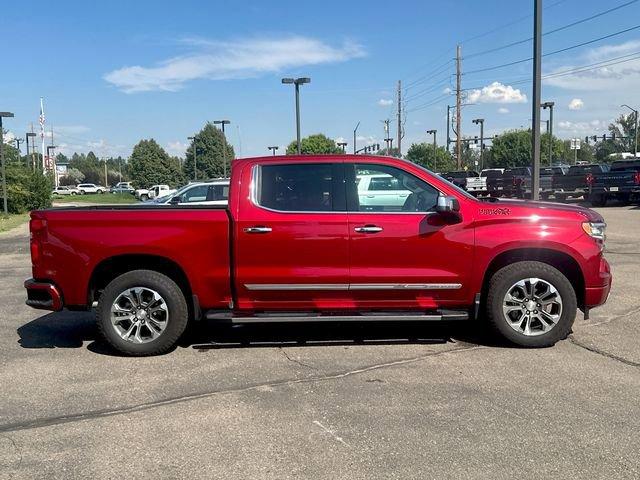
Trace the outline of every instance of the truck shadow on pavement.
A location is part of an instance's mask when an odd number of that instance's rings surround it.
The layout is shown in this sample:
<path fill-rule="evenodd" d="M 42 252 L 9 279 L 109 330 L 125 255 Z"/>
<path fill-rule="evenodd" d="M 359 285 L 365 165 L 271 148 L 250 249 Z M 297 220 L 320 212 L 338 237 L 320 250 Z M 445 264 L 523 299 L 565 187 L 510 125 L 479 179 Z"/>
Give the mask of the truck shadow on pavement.
<path fill-rule="evenodd" d="M 454 342 L 459 342 L 498 347 L 509 346 L 486 334 L 482 324 L 471 322 L 439 323 L 401 322 L 290 323 L 282 324 L 277 323 L 236 325 L 203 320 L 191 325 L 180 340 L 176 348 L 192 348 L 201 352 L 218 349 L 255 348 L 268 348 L 292 346 L 310 347 L 331 346 L 444 344 Z M 112 356 L 121 356 L 100 338 L 93 314 L 89 312 L 70 312 L 64 311 L 46 314 L 23 325 L 17 329 L 19 346 L 27 349 L 86 348 L 94 353 Z"/>

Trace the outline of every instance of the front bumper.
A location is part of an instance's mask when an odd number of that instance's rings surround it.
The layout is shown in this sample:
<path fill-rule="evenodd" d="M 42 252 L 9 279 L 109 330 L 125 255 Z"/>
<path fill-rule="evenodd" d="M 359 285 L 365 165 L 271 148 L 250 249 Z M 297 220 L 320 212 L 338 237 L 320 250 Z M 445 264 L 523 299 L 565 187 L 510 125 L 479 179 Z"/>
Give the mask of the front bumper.
<path fill-rule="evenodd" d="M 55 285 L 49 282 L 45 282 L 37 281 L 31 278 L 24 281 L 24 286 L 27 291 L 27 299 L 25 303 L 32 308 L 39 309 L 57 311 L 62 310 L 64 304 L 61 292 L 58 289 Z"/>
<path fill-rule="evenodd" d="M 599 276 L 599 286 L 595 286 L 586 287 L 585 292 L 585 307 L 590 308 L 600 306 L 606 302 L 610 292 L 612 281 L 612 277 L 609 264 L 605 258 L 601 258 Z"/>

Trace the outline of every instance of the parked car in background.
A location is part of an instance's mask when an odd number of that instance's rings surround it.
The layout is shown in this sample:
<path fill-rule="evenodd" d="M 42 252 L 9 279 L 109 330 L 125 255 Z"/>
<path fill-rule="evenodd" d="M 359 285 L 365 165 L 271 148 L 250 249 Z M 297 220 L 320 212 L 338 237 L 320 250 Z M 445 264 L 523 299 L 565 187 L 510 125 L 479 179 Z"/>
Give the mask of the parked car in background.
<path fill-rule="evenodd" d="M 115 185 L 116 186 L 111 187 L 110 192 L 113 193 L 129 193 L 134 194 L 135 190 L 132 186 L 131 182 L 120 182 Z"/>
<path fill-rule="evenodd" d="M 77 188 L 81 194 L 96 194 L 94 193 L 102 194 L 106 192 L 106 188 L 102 186 L 89 183 L 78 184 Z"/>
<path fill-rule="evenodd" d="M 468 176 L 466 179 L 466 183 L 464 189 L 470 193 L 475 196 L 481 196 L 487 194 L 487 177 L 480 174 L 477 176 Z"/>
<path fill-rule="evenodd" d="M 479 173 L 475 171 L 471 170 L 464 170 L 460 171 L 445 172 L 441 176 L 455 185 L 465 190 L 467 183 L 467 179 L 472 178 L 479 177 Z"/>
<path fill-rule="evenodd" d="M 504 188 L 503 176 L 505 169 L 503 168 L 494 168 L 490 169 L 486 169 L 482 170 L 481 175 L 486 178 L 487 190 L 487 194 L 492 197 L 497 197 L 502 196 Z"/>
<path fill-rule="evenodd" d="M 401 211 L 409 196 L 412 192 L 401 185 L 396 178 L 390 175 L 382 173 L 378 174 L 369 174 L 365 173 L 356 177 L 358 197 L 360 204 L 373 210 L 380 205 L 392 205 Z"/>
<path fill-rule="evenodd" d="M 609 171 L 609 166 L 605 164 L 586 164 L 582 165 L 571 165 L 565 175 L 554 176 L 552 182 L 554 193 L 554 197 L 559 201 L 564 201 L 568 198 L 579 198 L 588 196 L 589 186 L 587 182 L 587 175 L 590 174 L 594 175 L 600 173 L 604 173 Z"/>
<path fill-rule="evenodd" d="M 134 196 L 142 201 L 146 201 L 150 199 L 162 197 L 170 194 L 175 192 L 175 189 L 172 189 L 169 185 L 161 184 L 159 185 L 154 185 L 146 189 L 141 188 L 134 191 Z"/>
<path fill-rule="evenodd" d="M 629 203 L 640 198 L 640 159 L 627 159 L 613 162 L 608 172 L 595 172 L 587 175 L 588 191 L 588 199 L 595 206 L 605 206 L 608 200 L 612 198 L 616 198 L 625 204 Z"/>
<path fill-rule="evenodd" d="M 55 187 L 52 191 L 52 195 L 76 195 L 80 193 L 78 189 L 76 187 L 72 186 L 57 186 L 59 187 Z"/>
<path fill-rule="evenodd" d="M 603 255 L 606 225 L 600 214 L 584 207 L 509 200 L 480 200 L 416 164 L 397 158 L 361 155 L 289 156 L 234 160 L 232 166 L 233 186 L 228 206 L 177 205 L 161 208 L 144 205 L 43 210 L 31 212 L 30 247 L 33 278 L 26 281 L 27 305 L 47 310 L 90 310 L 96 300 L 97 331 L 117 351 L 136 356 L 166 353 L 177 343 L 191 319 L 240 323 L 270 322 L 409 321 L 485 321 L 511 343 L 528 347 L 548 347 L 569 335 L 579 307 L 586 313 L 607 300 L 611 283 L 610 267 Z M 360 203 L 357 177 L 388 178 L 392 190 L 379 189 L 366 192 L 407 191 L 411 192 L 400 210 L 396 196 L 386 196 L 374 206 Z"/>
<path fill-rule="evenodd" d="M 228 203 L 230 179 L 218 179 L 204 182 L 194 182 L 189 184 L 170 194 L 153 199 L 153 203 L 164 205 L 180 205 L 184 204 L 195 205 L 225 205 Z"/>

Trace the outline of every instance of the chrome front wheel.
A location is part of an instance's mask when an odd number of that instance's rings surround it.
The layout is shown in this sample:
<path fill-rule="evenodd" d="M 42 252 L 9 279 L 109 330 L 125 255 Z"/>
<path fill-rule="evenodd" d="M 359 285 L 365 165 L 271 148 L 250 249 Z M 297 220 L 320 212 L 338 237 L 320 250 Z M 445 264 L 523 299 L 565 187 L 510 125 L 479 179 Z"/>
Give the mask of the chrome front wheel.
<path fill-rule="evenodd" d="M 555 327 L 561 317 L 563 308 L 562 298 L 556 287 L 549 282 L 539 278 L 526 278 L 515 283 L 509 288 L 503 299 L 503 313 L 509 326 L 518 332 L 527 336 L 536 336 L 546 333 Z"/>
<path fill-rule="evenodd" d="M 111 307 L 111 322 L 114 330 L 123 340 L 137 344 L 147 343 L 156 339 L 164 332 L 169 321 L 169 311 L 165 299 L 156 291 L 147 287 L 131 287 L 118 294 Z"/>

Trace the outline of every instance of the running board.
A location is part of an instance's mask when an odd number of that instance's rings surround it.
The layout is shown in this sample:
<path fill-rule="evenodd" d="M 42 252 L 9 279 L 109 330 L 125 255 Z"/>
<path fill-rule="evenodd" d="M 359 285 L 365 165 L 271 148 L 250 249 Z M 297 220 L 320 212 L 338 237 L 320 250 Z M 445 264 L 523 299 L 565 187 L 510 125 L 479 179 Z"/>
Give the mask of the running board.
<path fill-rule="evenodd" d="M 298 322 L 335 322 L 400 321 L 464 321 L 469 319 L 469 313 L 465 311 L 442 310 L 433 313 L 415 312 L 370 312 L 354 314 L 320 314 L 312 312 L 284 312 L 258 313 L 251 315 L 236 314 L 226 311 L 208 311 L 205 316 L 208 320 L 226 321 L 233 323 L 275 323 Z"/>

